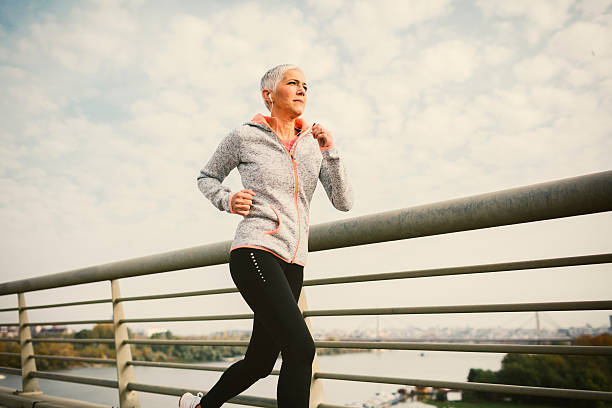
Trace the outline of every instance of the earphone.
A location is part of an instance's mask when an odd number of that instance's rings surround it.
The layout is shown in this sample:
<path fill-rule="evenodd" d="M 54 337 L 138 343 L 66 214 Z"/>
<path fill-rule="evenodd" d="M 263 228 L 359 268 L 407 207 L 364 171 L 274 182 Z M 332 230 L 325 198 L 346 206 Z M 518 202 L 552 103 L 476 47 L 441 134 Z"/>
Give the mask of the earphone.
<path fill-rule="evenodd" d="M 273 103 L 272 95 L 271 91 L 268 95 L 270 100 L 270 103 Z"/>

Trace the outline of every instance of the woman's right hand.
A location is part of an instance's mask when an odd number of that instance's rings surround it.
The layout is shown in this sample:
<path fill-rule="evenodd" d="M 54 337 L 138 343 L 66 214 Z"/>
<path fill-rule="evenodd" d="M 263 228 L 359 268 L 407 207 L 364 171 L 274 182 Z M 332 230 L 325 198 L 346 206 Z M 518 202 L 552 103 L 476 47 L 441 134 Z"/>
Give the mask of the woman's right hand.
<path fill-rule="evenodd" d="M 231 203 L 231 207 L 232 211 L 243 216 L 248 215 L 251 207 L 253 198 L 255 194 L 252 190 L 248 189 L 244 189 L 232 195 Z"/>

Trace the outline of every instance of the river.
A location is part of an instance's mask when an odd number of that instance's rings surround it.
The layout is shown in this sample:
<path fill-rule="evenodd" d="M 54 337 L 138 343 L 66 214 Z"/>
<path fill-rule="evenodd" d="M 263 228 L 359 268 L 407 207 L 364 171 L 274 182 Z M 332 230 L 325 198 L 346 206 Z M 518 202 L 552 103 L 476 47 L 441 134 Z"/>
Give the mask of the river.
<path fill-rule="evenodd" d="M 503 354 L 485 353 L 433 352 L 399 351 L 391 350 L 378 352 L 342 354 L 318 357 L 319 371 L 329 372 L 455 381 L 466 381 L 470 367 L 495 370 L 500 368 Z M 134 367 L 136 382 L 178 387 L 209 389 L 222 373 L 218 372 L 143 367 Z M 323 380 L 326 403 L 347 404 L 366 401 L 378 392 L 388 392 L 397 390 L 399 386 L 334 380 Z M 107 388 L 39 379 L 41 387 L 45 393 L 110 405 L 118 406 L 117 390 Z M 60 371 L 65 374 L 111 379 L 116 379 L 116 371 L 114 367 L 86 367 Z M 176 397 L 140 393 L 140 400 L 143 408 L 159 408 L 174 407 L 178 404 Z M 271 397 L 275 396 L 277 376 L 269 376 L 253 385 L 245 394 Z M 20 389 L 21 385 L 20 377 L 9 375 L 0 381 L 0 385 Z M 228 366 L 230 362 L 218 362 L 211 365 Z M 395 405 L 404 408 L 415 406 L 410 403 Z M 244 406 L 226 403 L 224 406 L 237 408 Z M 275 368 L 280 369 L 280 359 Z"/>

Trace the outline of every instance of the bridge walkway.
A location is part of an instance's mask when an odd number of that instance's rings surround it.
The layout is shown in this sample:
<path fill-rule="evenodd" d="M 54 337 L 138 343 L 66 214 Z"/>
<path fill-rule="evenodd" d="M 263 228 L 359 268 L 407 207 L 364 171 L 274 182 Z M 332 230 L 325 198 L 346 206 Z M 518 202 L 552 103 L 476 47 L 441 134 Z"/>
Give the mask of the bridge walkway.
<path fill-rule="evenodd" d="M 114 408 L 110 406 L 87 402 L 60 397 L 53 396 L 41 393 L 42 394 L 30 395 L 16 394 L 17 389 L 0 386 L 0 408 Z"/>

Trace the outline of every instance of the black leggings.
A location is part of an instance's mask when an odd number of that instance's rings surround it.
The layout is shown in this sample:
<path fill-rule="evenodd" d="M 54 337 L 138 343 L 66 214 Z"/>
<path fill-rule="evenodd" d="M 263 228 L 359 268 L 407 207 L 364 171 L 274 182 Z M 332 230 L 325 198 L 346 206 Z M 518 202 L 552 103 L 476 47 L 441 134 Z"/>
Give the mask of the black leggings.
<path fill-rule="evenodd" d="M 315 354 L 314 342 L 297 304 L 303 281 L 303 267 L 296 264 L 290 264 L 263 250 L 247 248 L 237 248 L 230 253 L 230 270 L 233 281 L 243 297 L 255 314 L 250 342 L 244 358 L 230 366 L 215 385 L 201 400 L 201 408 L 217 408 L 231 398 L 241 393 L 258 380 L 270 374 L 280 352 L 282 352 L 282 363 L 277 388 L 278 408 L 308 408 L 309 402 L 312 365 Z"/>

